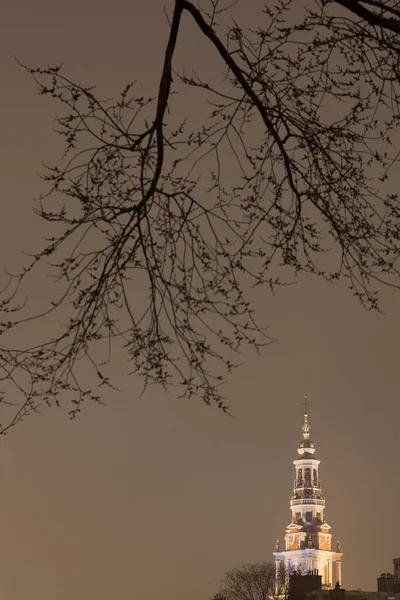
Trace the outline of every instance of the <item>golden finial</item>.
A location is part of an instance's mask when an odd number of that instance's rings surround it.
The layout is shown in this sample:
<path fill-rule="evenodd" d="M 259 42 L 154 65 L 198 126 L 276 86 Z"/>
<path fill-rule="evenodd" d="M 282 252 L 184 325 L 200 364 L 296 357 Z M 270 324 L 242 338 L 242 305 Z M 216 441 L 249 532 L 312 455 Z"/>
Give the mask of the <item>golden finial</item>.
<path fill-rule="evenodd" d="M 304 414 L 307 415 L 308 413 L 309 399 L 311 395 L 310 393 L 306 393 L 305 395 L 304 393 L 304 400 L 303 404 L 304 408 Z"/>

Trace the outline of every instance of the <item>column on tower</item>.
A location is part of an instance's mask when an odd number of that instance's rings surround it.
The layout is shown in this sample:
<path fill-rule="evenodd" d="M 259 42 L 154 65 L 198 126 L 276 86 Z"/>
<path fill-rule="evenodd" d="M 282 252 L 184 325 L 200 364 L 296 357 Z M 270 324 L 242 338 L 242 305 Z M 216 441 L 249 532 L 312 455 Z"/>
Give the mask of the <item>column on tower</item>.
<path fill-rule="evenodd" d="M 288 586 L 289 582 L 289 561 L 286 561 L 282 553 L 281 558 L 276 557 L 276 561 L 275 566 L 276 564 L 275 585 L 275 592 L 276 596 L 280 597 L 284 589 Z M 279 550 L 274 554 L 277 555 Z"/>
<path fill-rule="evenodd" d="M 332 560 L 330 559 L 328 559 L 328 585 L 332 586 L 333 575 L 332 570 Z"/>
<path fill-rule="evenodd" d="M 328 586 L 329 584 L 329 561 L 327 561 L 324 568 L 324 572 L 322 582 L 323 585 Z"/>
<path fill-rule="evenodd" d="M 336 580 L 339 584 L 341 587 L 342 583 L 341 564 L 341 559 L 336 561 Z"/>
<path fill-rule="evenodd" d="M 280 576 L 281 568 L 281 561 L 277 560 L 276 560 L 275 564 L 276 568 L 275 578 L 276 586 L 277 588 L 279 585 Z"/>

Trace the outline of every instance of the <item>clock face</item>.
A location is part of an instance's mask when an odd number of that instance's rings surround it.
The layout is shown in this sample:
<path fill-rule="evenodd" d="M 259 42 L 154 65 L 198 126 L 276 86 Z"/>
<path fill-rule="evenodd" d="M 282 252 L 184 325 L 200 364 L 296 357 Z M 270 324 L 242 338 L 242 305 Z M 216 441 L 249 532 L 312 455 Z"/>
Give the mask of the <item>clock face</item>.
<path fill-rule="evenodd" d="M 328 535 L 320 535 L 320 549 L 326 550 L 330 550 L 330 539 Z"/>
<path fill-rule="evenodd" d="M 288 538 L 288 549 L 290 550 L 294 550 L 299 548 L 299 540 L 298 535 L 290 535 Z"/>

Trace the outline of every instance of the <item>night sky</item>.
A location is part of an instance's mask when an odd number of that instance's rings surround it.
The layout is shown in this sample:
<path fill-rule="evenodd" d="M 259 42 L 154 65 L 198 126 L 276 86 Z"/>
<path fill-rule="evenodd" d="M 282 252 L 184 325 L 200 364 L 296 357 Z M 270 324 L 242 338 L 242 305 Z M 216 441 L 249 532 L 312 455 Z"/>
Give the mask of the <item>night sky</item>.
<path fill-rule="evenodd" d="M 65 411 L 52 409 L 21 424 L 0 441 L 0 596 L 9 600 L 159 599 L 203 600 L 214 595 L 223 572 L 243 561 L 272 560 L 276 538 L 283 539 L 289 512 L 297 444 L 301 439 L 303 393 L 311 392 L 310 421 L 327 506 L 326 515 L 333 532 L 333 548 L 339 538 L 343 552 L 343 586 L 348 589 L 376 590 L 376 576 L 392 569 L 392 559 L 400 554 L 398 504 L 400 490 L 398 424 L 400 419 L 398 373 L 399 369 L 399 294 L 382 289 L 383 315 L 365 312 L 343 283 L 333 286 L 311 277 L 303 277 L 296 286 L 282 288 L 273 298 L 265 288 L 252 299 L 275 341 L 258 356 L 249 350 L 238 358 L 244 365 L 234 373 L 225 388 L 233 419 L 194 400 L 186 403 L 155 387 L 141 397 L 140 383 L 119 360 L 114 363 L 115 383 L 122 391 L 107 395 L 108 408 L 88 405 L 78 419 L 70 422 Z M 57 3 L 46 0 L 3 0 L 0 45 L 1 74 L 0 149 L 1 153 L 2 209 L 0 248 L 2 269 L 21 264 L 21 250 L 32 251 L 39 246 L 42 226 L 32 212 L 32 198 L 44 189 L 36 172 L 58 155 L 58 142 L 51 130 L 58 106 L 35 95 L 33 83 L 16 63 L 13 56 L 34 66 L 64 62 L 67 74 L 87 84 L 95 83 L 105 96 L 115 96 L 128 80 L 138 79 L 147 95 L 155 93 L 168 29 L 163 2 L 79 2 Z M 179 44 L 178 62 L 219 73 L 220 66 L 213 52 L 195 35 L 188 20 Z"/>

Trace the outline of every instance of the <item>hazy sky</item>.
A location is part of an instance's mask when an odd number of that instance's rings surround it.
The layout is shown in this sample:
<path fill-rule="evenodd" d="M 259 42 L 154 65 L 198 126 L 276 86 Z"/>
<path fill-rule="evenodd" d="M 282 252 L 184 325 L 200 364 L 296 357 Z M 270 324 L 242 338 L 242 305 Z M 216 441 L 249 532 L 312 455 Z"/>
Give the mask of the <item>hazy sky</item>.
<path fill-rule="evenodd" d="M 343 583 L 346 588 L 375 589 L 377 575 L 392 568 L 392 558 L 400 555 L 398 501 L 400 492 L 398 424 L 399 420 L 399 294 L 384 292 L 384 316 L 365 312 L 344 286 L 333 287 L 312 278 L 295 287 L 283 289 L 274 299 L 266 291 L 255 300 L 276 341 L 259 356 L 249 353 L 242 355 L 244 366 L 233 375 L 225 390 L 235 419 L 195 402 L 186 403 L 155 389 L 141 398 L 137 379 L 125 377 L 123 365 L 115 365 L 115 381 L 124 392 L 108 396 L 109 408 L 87 407 L 80 419 L 69 423 L 65 412 L 53 410 L 31 419 L 10 433 L 0 444 L 0 597 L 9 600 L 109 600 L 113 598 L 202 600 L 213 596 L 224 571 L 243 561 L 271 560 L 277 536 L 282 539 L 288 520 L 296 446 L 301 438 L 301 402 L 304 392 L 312 392 L 310 418 L 327 504 L 327 519 L 343 550 Z M 139 79 L 147 93 L 155 91 L 167 28 L 162 2 L 103 2 L 3 0 L 0 43 L 1 75 L 0 149 L 1 153 L 2 209 L 0 244 L 2 268 L 38 243 L 31 199 L 42 187 L 36 175 L 42 161 L 51 161 L 56 147 L 50 124 L 58 107 L 36 96 L 31 82 L 14 61 L 14 55 L 32 65 L 64 62 L 70 75 L 97 84 L 110 97 L 129 80 Z M 219 65 L 188 29 L 180 42 L 180 53 L 210 62 L 207 68 L 218 70 Z"/>

